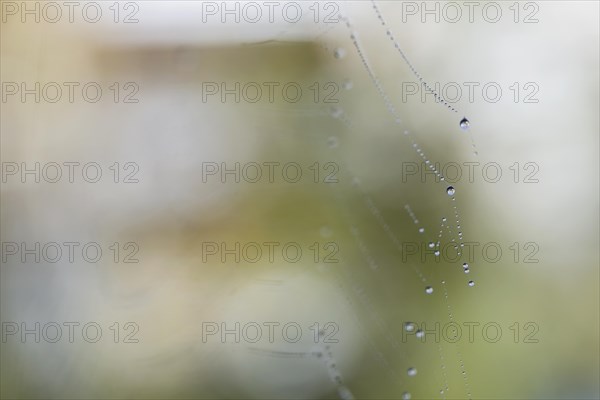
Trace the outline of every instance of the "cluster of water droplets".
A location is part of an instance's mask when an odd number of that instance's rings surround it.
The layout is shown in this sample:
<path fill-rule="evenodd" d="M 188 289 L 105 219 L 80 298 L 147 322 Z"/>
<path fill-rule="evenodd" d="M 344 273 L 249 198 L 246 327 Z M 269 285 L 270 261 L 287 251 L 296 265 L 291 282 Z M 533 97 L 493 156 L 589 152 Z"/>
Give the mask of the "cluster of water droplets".
<path fill-rule="evenodd" d="M 434 247 L 439 248 L 444 232 L 444 227 L 450 236 L 450 241 L 453 245 L 459 259 L 462 254 L 462 248 L 464 248 L 464 239 L 462 231 L 461 232 L 460 216 L 456 202 L 456 189 L 452 186 L 448 186 L 446 189 L 446 194 L 451 197 L 453 211 L 454 215 L 456 231 L 456 236 L 453 235 L 450 225 L 445 217 L 442 218 L 437 243 L 430 242 L 430 247 Z M 463 267 L 463 271 L 468 274 L 470 271 L 468 264 L 464 262 Z M 471 280 L 467 282 L 469 287 L 473 287 L 475 282 Z M 440 255 L 439 249 L 434 252 L 436 256 Z"/>

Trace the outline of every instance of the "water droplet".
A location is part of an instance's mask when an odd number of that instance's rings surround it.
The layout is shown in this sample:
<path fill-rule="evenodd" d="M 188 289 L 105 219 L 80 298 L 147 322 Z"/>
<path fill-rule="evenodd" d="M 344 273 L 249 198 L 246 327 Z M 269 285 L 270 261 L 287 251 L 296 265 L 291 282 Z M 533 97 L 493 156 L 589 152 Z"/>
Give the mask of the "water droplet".
<path fill-rule="evenodd" d="M 440 255 L 440 251 L 438 250 L 437 249 L 434 253 L 435 256 L 439 256 Z"/>
<path fill-rule="evenodd" d="M 423 338 L 425 334 L 424 331 L 423 331 L 419 329 L 419 330 L 416 331 L 416 337 L 419 338 Z"/>
<path fill-rule="evenodd" d="M 429 242 L 428 246 L 429 248 L 433 248 L 435 247 L 435 243 L 433 242 Z"/>
<path fill-rule="evenodd" d="M 336 48 L 334 51 L 334 57 L 337 59 L 341 59 L 345 57 L 346 53 L 345 49 L 341 48 Z M 468 124 L 468 121 L 467 122 Z"/>
<path fill-rule="evenodd" d="M 411 398 L 411 394 L 408 392 L 404 392 L 402 395 L 402 400 L 410 400 Z"/>
<path fill-rule="evenodd" d="M 419 230 L 419 233 L 424 233 L 425 229 L 424 231 L 424 228 L 419 228 L 418 232 Z"/>
<path fill-rule="evenodd" d="M 447 186 L 447 193 L 449 196 L 453 196 L 455 194 L 455 190 L 453 186 L 449 186 L 448 188 Z"/>
<path fill-rule="evenodd" d="M 338 389 L 338 394 L 341 400 L 354 400 L 354 397 L 350 390 L 347 387 L 343 386 L 339 386 Z"/>
<path fill-rule="evenodd" d="M 346 90 L 351 90 L 353 87 L 353 82 L 349 79 L 345 79 L 342 83 L 342 87 Z"/>
<path fill-rule="evenodd" d="M 320 228 L 320 232 L 319 230 L 321 236 L 326 238 L 331 236 L 332 235 L 332 231 L 328 226 L 324 226 Z"/>
<path fill-rule="evenodd" d="M 464 269 L 468 269 L 469 267 L 468 263 L 464 262 L 466 263 L 463 263 L 463 267 Z"/>
<path fill-rule="evenodd" d="M 471 288 L 472 287 L 475 285 L 475 282 L 471 280 L 471 281 L 468 282 L 468 284 Z"/>
<path fill-rule="evenodd" d="M 414 331 L 415 327 L 414 323 L 410 322 L 406 322 L 404 326 L 404 327 L 407 332 L 411 332 Z"/>
<path fill-rule="evenodd" d="M 408 368 L 407 373 L 408 376 L 414 376 L 418 373 L 417 372 L 416 368 L 412 367 L 410 368 Z"/>
<path fill-rule="evenodd" d="M 337 118 L 341 117 L 343 113 L 343 109 L 339 107 L 335 107 L 335 106 L 331 108 L 330 112 L 332 117 L 337 119 Z"/>
<path fill-rule="evenodd" d="M 425 292 L 428 294 L 432 294 L 433 292 L 433 288 L 431 286 L 427 286 L 425 289 Z"/>
<path fill-rule="evenodd" d="M 327 140 L 327 144 L 329 148 L 337 148 L 339 145 L 339 139 L 335 136 L 330 136 Z"/>
<path fill-rule="evenodd" d="M 470 270 L 469 268 L 465 268 L 464 271 L 465 274 L 467 274 L 471 271 Z"/>
<path fill-rule="evenodd" d="M 461 119 L 460 124 L 460 128 L 464 130 L 470 129 L 469 128 L 470 124 L 469 120 L 465 117 L 466 118 Z"/>
<path fill-rule="evenodd" d="M 446 222 L 447 220 L 446 216 L 445 218 L 444 216 L 442 219 L 442 222 Z"/>

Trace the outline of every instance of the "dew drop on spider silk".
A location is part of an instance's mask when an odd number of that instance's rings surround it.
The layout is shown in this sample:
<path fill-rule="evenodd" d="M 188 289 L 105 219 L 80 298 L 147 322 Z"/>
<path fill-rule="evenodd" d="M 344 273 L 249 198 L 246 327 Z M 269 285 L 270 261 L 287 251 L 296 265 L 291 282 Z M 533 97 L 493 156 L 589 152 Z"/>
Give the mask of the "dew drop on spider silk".
<path fill-rule="evenodd" d="M 431 286 L 427 286 L 425 289 L 426 294 L 432 294 L 433 292 L 433 288 Z"/>
<path fill-rule="evenodd" d="M 470 124 L 469 120 L 466 118 L 462 118 L 460 122 L 460 128 L 463 130 L 467 130 L 469 128 Z"/>
<path fill-rule="evenodd" d="M 354 400 L 354 397 L 351 392 L 347 387 L 340 385 L 338 388 L 338 394 L 341 400 Z"/>
<path fill-rule="evenodd" d="M 334 57 L 337 59 L 341 59 L 345 57 L 346 53 L 345 49 L 340 47 L 339 47 L 334 50 Z"/>
<path fill-rule="evenodd" d="M 468 284 L 471 288 L 472 287 L 475 285 L 475 282 L 471 280 L 471 281 L 468 282 Z"/>
<path fill-rule="evenodd" d="M 447 193 L 449 196 L 453 196 L 455 194 L 455 190 L 453 186 L 449 186 L 448 188 L 447 186 Z"/>
<path fill-rule="evenodd" d="M 327 238 L 331 236 L 332 234 L 332 230 L 328 226 L 324 226 L 322 227 L 321 227 L 319 232 L 322 237 Z"/>
<path fill-rule="evenodd" d="M 414 331 L 415 327 L 414 323 L 410 322 L 406 322 L 404 326 L 406 331 L 409 332 L 410 332 Z"/>
<path fill-rule="evenodd" d="M 332 117 L 337 119 L 337 118 L 341 117 L 344 112 L 342 108 L 333 106 L 330 110 L 330 113 Z"/>
<path fill-rule="evenodd" d="M 407 371 L 407 375 L 413 377 L 411 376 L 415 376 L 417 373 L 417 372 L 416 368 L 412 367 L 409 367 Z"/>
<path fill-rule="evenodd" d="M 408 392 L 404 392 L 402 395 L 401 399 L 404 400 L 410 400 L 411 398 L 411 394 Z"/>
<path fill-rule="evenodd" d="M 337 148 L 339 145 L 339 139 L 335 136 L 330 136 L 327 140 L 327 144 L 329 148 Z"/>

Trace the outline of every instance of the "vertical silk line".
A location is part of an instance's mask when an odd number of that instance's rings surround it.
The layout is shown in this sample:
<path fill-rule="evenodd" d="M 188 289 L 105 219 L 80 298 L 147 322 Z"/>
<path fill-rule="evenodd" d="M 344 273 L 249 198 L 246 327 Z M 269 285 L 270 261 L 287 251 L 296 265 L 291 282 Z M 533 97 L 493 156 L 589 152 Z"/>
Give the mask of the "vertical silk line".
<path fill-rule="evenodd" d="M 433 89 L 430 86 L 422 77 L 416 69 L 411 63 L 406 56 L 392 32 L 383 17 L 378 7 L 375 2 L 375 0 L 371 0 L 373 8 L 376 14 L 382 25 L 386 29 L 386 33 L 392 43 L 413 74 L 418 78 L 424 88 L 432 94 L 433 94 L 436 100 L 444 105 L 453 112 L 458 113 L 458 111 L 453 107 L 445 100 Z"/>

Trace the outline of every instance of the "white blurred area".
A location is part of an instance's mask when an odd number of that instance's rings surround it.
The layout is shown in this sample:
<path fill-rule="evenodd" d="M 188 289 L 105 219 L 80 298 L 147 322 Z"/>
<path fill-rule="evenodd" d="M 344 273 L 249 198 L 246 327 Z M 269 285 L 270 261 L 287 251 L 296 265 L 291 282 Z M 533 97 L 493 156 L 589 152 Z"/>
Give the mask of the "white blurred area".
<path fill-rule="evenodd" d="M 309 243 L 319 238 L 320 226 L 336 223 L 337 204 L 284 197 L 285 187 L 201 183 L 203 161 L 312 160 L 322 156 L 327 137 L 339 130 L 343 145 L 339 155 L 359 172 L 369 191 L 384 192 L 399 182 L 398 160 L 421 161 L 398 132 L 356 54 L 344 24 L 289 23 L 275 13 L 274 23 L 223 23 L 212 17 L 202 21 L 208 2 L 190 1 L 137 1 L 139 24 L 117 24 L 105 17 L 98 23 L 24 23 L 10 18 L 1 25 L 1 81 L 112 82 L 135 82 L 139 85 L 138 104 L 114 103 L 107 93 L 101 103 L 2 103 L 2 162 L 95 161 L 104 167 L 133 160 L 139 165 L 138 184 L 116 184 L 107 179 L 97 184 L 2 183 L 2 241 L 79 242 L 136 242 L 140 248 L 138 264 L 113 263 L 108 254 L 99 264 L 2 264 L 0 289 L 2 321 L 97 321 L 104 329 L 116 321 L 135 321 L 140 327 L 139 344 L 89 343 L 2 344 L 2 398 L 330 398 L 350 396 L 339 387 L 360 388 L 353 395 L 394 397 L 404 392 L 394 376 L 407 353 L 391 353 L 393 367 L 373 362 L 373 323 L 362 321 L 357 300 L 319 265 L 276 265 L 265 263 L 246 268 L 231 264 L 202 262 L 198 246 L 203 241 L 264 241 L 288 238 Z M 457 129 L 459 116 L 434 103 L 401 103 L 397 94 L 402 80 L 416 80 L 393 47 L 367 1 L 341 3 L 340 11 L 349 16 L 381 82 L 398 106 L 404 122 L 433 160 L 497 162 L 505 168 L 515 162 L 538 162 L 540 183 L 528 186 L 505 180 L 498 184 L 456 185 L 464 230 L 471 240 L 540 243 L 540 264 L 472 268 L 478 292 L 453 292 L 452 306 L 482 320 L 536 320 L 542 328 L 539 347 L 462 349 L 470 367 L 470 385 L 477 398 L 597 396 L 598 384 L 588 377 L 597 375 L 598 331 L 598 2 L 540 2 L 540 23 L 532 26 L 510 24 L 440 24 L 402 23 L 394 2 L 381 2 L 381 9 L 406 52 L 423 77 L 439 82 L 500 81 L 505 89 L 515 81 L 535 81 L 540 85 L 539 104 L 460 102 L 457 107 L 471 120 L 471 130 L 479 155 L 473 155 L 469 136 Z M 354 136 L 328 121 L 329 106 L 311 104 L 225 104 L 201 101 L 202 81 L 328 81 L 337 69 L 340 79 L 351 77 L 355 86 L 345 98 L 345 114 L 354 118 Z M 339 386 L 325 360 L 317 359 L 311 331 L 305 331 L 302 342 L 291 344 L 280 340 L 257 349 L 247 344 L 202 343 L 202 322 L 297 321 L 303 328 L 335 319 L 342 328 L 329 357 L 336 361 L 345 383 Z M 380 308 L 382 318 L 394 326 L 405 309 L 429 310 L 427 305 L 405 299 L 403 293 L 412 291 L 413 281 L 389 282 L 380 291 L 397 293 L 401 300 Z M 423 221 L 441 202 L 433 190 L 415 185 L 408 190 Z M 430 375 L 421 374 L 415 391 L 437 396 L 438 389 L 427 380 L 440 377 L 437 370 Z M 552 378 L 564 368 L 579 376 L 553 382 Z M 455 367 L 450 379 L 462 396 L 462 378 Z M 522 361 L 525 369 L 507 373 L 508 386 L 499 375 Z M 332 48 L 344 47 L 347 57 L 335 61 Z M 393 376 L 389 381 L 369 381 L 373 374 Z M 348 268 L 359 268 L 360 259 L 341 262 Z M 440 360 L 434 357 L 420 361 L 437 365 Z M 304 14 L 314 2 L 301 2 Z M 582 330 L 573 342 L 574 326 Z"/>

